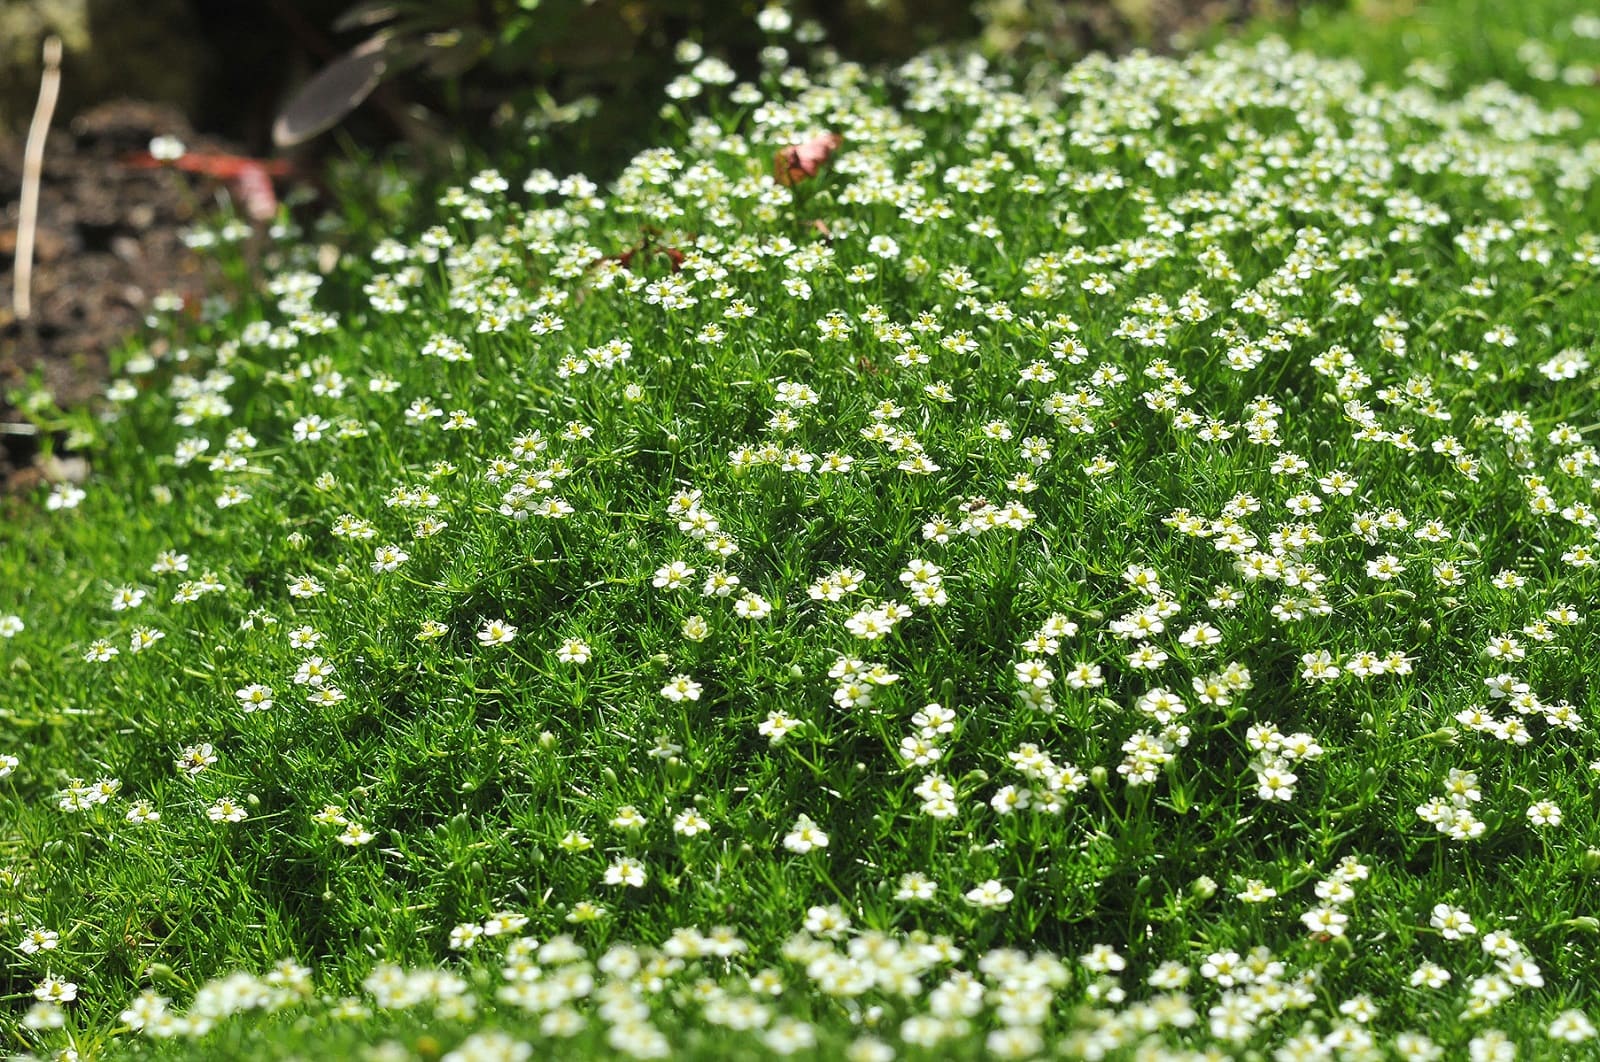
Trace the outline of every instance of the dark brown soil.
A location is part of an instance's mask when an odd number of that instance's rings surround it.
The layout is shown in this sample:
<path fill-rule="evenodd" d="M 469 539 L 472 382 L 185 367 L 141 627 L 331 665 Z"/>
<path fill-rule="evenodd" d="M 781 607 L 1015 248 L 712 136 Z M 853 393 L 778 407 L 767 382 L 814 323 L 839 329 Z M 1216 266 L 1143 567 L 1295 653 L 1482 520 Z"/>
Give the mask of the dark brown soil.
<path fill-rule="evenodd" d="M 202 208 L 203 183 L 168 169 L 133 169 L 121 161 L 131 153 L 145 150 L 154 135 L 177 136 L 193 149 L 224 150 L 222 144 L 196 137 L 180 113 L 169 107 L 122 101 L 96 106 L 65 127 L 53 127 L 46 145 L 32 280 L 32 313 L 26 321 L 18 321 L 12 297 L 21 184 L 22 140 L 0 138 L 0 287 L 0 489 L 25 489 L 38 481 L 42 472 L 32 466 L 40 445 L 6 395 L 36 380 L 52 393 L 61 409 L 91 403 L 105 386 L 109 353 L 139 324 L 153 296 L 166 290 L 197 297 L 205 274 L 203 261 L 183 245 L 182 233 Z"/>

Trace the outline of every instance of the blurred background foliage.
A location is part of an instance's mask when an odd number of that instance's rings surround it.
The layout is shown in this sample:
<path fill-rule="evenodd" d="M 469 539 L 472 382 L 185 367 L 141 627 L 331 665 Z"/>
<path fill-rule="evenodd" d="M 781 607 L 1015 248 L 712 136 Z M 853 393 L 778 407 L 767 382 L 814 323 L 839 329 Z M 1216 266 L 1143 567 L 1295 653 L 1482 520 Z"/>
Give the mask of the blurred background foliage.
<path fill-rule="evenodd" d="M 754 17 L 770 0 L 0 0 L 0 149 L 19 142 L 37 90 L 39 45 L 46 33 L 59 33 L 67 46 L 59 124 L 95 104 L 123 96 L 174 105 L 192 128 L 255 156 L 277 153 L 271 133 L 284 108 L 307 107 L 304 90 L 333 65 L 324 99 L 310 101 L 309 128 L 331 127 L 293 150 L 307 173 L 337 174 L 324 161 L 358 170 L 378 156 L 414 173 L 448 173 L 487 159 L 513 168 L 534 158 L 604 178 L 649 140 L 661 117 L 662 87 L 681 71 L 673 45 L 692 39 L 748 79 L 759 75 L 765 39 Z M 1592 41 L 1564 42 L 1593 0 L 786 0 L 796 23 L 814 19 L 839 53 L 862 62 L 895 61 L 932 46 L 959 43 L 1046 73 L 1093 50 L 1179 52 L 1239 31 L 1249 37 L 1275 32 L 1328 53 L 1360 41 L 1374 79 L 1392 81 L 1417 72 L 1444 90 L 1496 78 L 1559 102 L 1591 115 L 1600 101 Z M 1555 61 L 1569 43 L 1585 44 L 1585 66 Z M 365 44 L 368 58 L 348 58 Z"/>
<path fill-rule="evenodd" d="M 17 133 L 28 118 L 37 86 L 39 45 L 46 33 L 59 33 L 66 45 L 62 113 L 65 118 L 110 98 L 124 95 L 178 106 L 198 130 L 232 139 L 256 154 L 269 151 L 274 118 L 299 85 L 376 32 L 388 33 L 394 53 L 383 87 L 344 124 L 346 134 L 366 146 L 430 135 L 489 144 L 495 136 L 524 137 L 583 110 L 596 140 L 629 139 L 655 115 L 661 86 L 676 73 L 672 45 L 691 38 L 747 76 L 756 74 L 764 41 L 753 18 L 766 0 L 239 0 L 0 0 L 0 129 Z M 1094 49 L 1121 51 L 1136 46 L 1171 51 L 1253 15 L 1282 13 L 1309 0 L 794 0 L 788 6 L 797 21 L 816 19 L 841 53 L 863 61 L 896 60 L 941 42 L 974 41 L 988 53 L 1066 60 Z"/>

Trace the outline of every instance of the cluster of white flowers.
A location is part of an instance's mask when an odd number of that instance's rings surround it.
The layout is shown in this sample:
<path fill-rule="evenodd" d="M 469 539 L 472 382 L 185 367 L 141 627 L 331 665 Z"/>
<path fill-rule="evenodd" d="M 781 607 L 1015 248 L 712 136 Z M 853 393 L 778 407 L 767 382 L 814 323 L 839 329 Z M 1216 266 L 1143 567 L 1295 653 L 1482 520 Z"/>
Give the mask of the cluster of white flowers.
<path fill-rule="evenodd" d="M 1487 824 L 1474 813 L 1473 807 L 1483 799 L 1476 772 L 1451 767 L 1444 785 L 1445 795 L 1434 797 L 1416 808 L 1417 817 L 1434 826 L 1438 832 L 1454 840 L 1473 840 L 1483 837 L 1487 831 Z"/>
<path fill-rule="evenodd" d="M 272 1012 L 307 1002 L 313 995 L 311 970 L 288 958 L 278 963 L 263 976 L 240 971 L 206 982 L 197 988 L 187 1009 L 182 1014 L 172 1009 L 170 999 L 152 990 L 146 990 L 129 1003 L 120 1015 L 120 1021 L 139 1034 L 159 1039 L 180 1037 L 197 1038 L 206 1035 L 220 1022 L 239 1014 L 251 1011 Z"/>
<path fill-rule="evenodd" d="M 155 837 L 138 862 L 282 844 L 331 868 L 303 898 L 360 939 L 333 975 L 366 994 L 314 1004 L 309 972 L 293 963 L 202 983 L 185 1011 L 151 989 L 120 1016 L 149 1037 L 200 1036 L 230 1014 L 323 1004 L 335 1018 L 417 1009 L 419 1021 L 464 1022 L 496 1008 L 519 1025 L 459 1031 L 446 1062 L 539 1058 L 598 1023 L 616 1053 L 665 1058 L 687 1021 L 749 1037 L 748 1050 L 886 1062 L 899 1051 L 1197 1059 L 1207 1050 L 1295 1059 L 1445 1056 L 1416 1026 L 1456 1013 L 1474 1022 L 1574 961 L 1529 927 L 1520 898 L 1489 909 L 1498 867 L 1476 893 L 1408 892 L 1418 846 L 1472 860 L 1464 841 L 1518 832 L 1547 882 L 1591 824 L 1566 753 L 1593 746 L 1582 694 L 1600 540 L 1600 463 L 1586 406 L 1595 356 L 1579 325 L 1545 318 L 1550 302 L 1593 287 L 1600 239 L 1573 220 L 1600 176 L 1600 152 L 1571 143 L 1576 120 L 1495 83 L 1449 99 L 1429 63 L 1396 89 L 1367 87 L 1359 68 L 1264 43 L 1188 57 L 1091 57 L 1055 77 L 1022 84 L 977 58 L 927 54 L 882 77 L 824 50 L 812 70 L 788 60 L 816 31 L 770 5 L 759 85 L 690 43 L 667 93 L 685 136 L 637 155 L 608 186 L 581 174 L 481 172 L 439 196 L 437 224 L 324 269 L 310 247 L 278 249 L 258 318 L 134 355 L 109 393 L 108 431 L 165 418 L 145 561 L 105 560 L 64 664 L 36 651 L 41 618 L 0 615 L 18 712 L 45 717 L 29 676 L 62 667 L 84 694 L 60 716 L 118 719 L 114 745 L 0 755 L 6 793 L 47 804 L 48 852 L 108 852 Z M 59 1038 L 109 924 L 97 882 L 81 885 L 82 916 L 0 867 L 15 950 L 39 983 L 23 1027 Z M 385 859 L 444 869 L 465 911 L 358 893 L 392 871 Z M 1399 984 L 1328 956 L 1436 937 L 1449 945 Z M 452 964 L 404 968 L 365 944 L 369 924 L 411 935 Z M 89 493 L 60 484 L 43 501 L 61 522 L 95 519 Z M 1587 1015 L 1568 1009 L 1547 1027 L 1559 1050 L 1597 1035 Z M 1472 1025 L 1469 1058 L 1510 1058 L 1509 1035 Z M 1567 76 L 1529 49 L 1530 72 Z"/>

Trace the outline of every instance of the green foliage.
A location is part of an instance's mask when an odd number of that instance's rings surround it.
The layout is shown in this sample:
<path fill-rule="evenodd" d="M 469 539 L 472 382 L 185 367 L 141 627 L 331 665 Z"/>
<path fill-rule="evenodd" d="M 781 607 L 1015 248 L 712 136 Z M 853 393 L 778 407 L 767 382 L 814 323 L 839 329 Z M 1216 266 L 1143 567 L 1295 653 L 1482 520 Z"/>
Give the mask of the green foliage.
<path fill-rule="evenodd" d="M 1310 5 L 1288 27 L 1290 42 L 1310 44 L 1327 54 L 1357 56 L 1374 80 L 1395 83 L 1420 75 L 1433 85 L 1466 88 L 1489 81 L 1503 81 L 1519 92 L 1534 93 L 1550 107 L 1573 108 L 1592 124 L 1600 114 L 1600 70 L 1581 7 L 1564 0 L 1527 0 L 1511 5 L 1488 0 L 1433 0 L 1424 4 L 1397 0 L 1359 0 L 1342 6 Z"/>
<path fill-rule="evenodd" d="M 1026 89 L 968 56 L 923 56 L 885 74 L 822 53 L 810 69 L 773 60 L 755 83 L 687 44 L 664 111 L 678 128 L 604 187 L 580 174 L 483 172 L 435 197 L 398 184 L 347 224 L 394 226 L 377 244 L 334 254 L 284 224 L 264 252 L 265 292 L 192 316 L 174 308 L 120 358 L 90 484 L 50 488 L 42 512 L 0 525 L 0 893 L 12 1037 L 26 1049 L 152 1057 L 534 1058 L 611 1056 L 1096 1057 L 1350 1056 L 1562 1058 L 1592 1046 L 1600 818 L 1594 810 L 1598 410 L 1594 125 L 1503 86 L 1373 88 L 1359 67 L 1266 42 L 1181 59 L 1096 57 Z M 250 267 L 232 224 L 192 236 L 239 275 Z M 1593 53 L 1600 25 L 1569 20 L 1567 64 Z M 843 142 L 803 180 L 778 151 L 826 156 L 829 131 Z"/>

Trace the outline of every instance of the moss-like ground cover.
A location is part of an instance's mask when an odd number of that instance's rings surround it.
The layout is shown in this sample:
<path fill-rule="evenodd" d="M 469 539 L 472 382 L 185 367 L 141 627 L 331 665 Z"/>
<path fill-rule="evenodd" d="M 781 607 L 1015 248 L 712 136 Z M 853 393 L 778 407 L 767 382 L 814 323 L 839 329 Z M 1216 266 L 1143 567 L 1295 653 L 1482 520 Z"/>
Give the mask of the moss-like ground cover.
<path fill-rule="evenodd" d="M 686 46 L 672 104 L 682 129 L 607 185 L 552 170 L 478 173 L 388 240 L 337 257 L 282 230 L 263 297 L 199 316 L 172 311 L 124 355 L 85 488 L 59 487 L 0 536 L 0 892 L 9 1038 L 19 1050 L 156 1057 L 753 1057 L 1563 1058 L 1593 1050 L 1600 826 L 1595 694 L 1600 466 L 1594 346 L 1600 311 L 1594 113 L 1549 106 L 1503 83 L 1455 84 L 1437 61 L 1384 88 L 1360 66 L 1267 42 L 1182 58 L 1095 59 L 1026 85 L 972 60 L 928 56 L 883 75 L 841 60 L 767 15 L 779 52 L 758 84 Z M 1547 47 L 1557 82 L 1600 55 L 1600 21 L 1563 16 Z"/>

